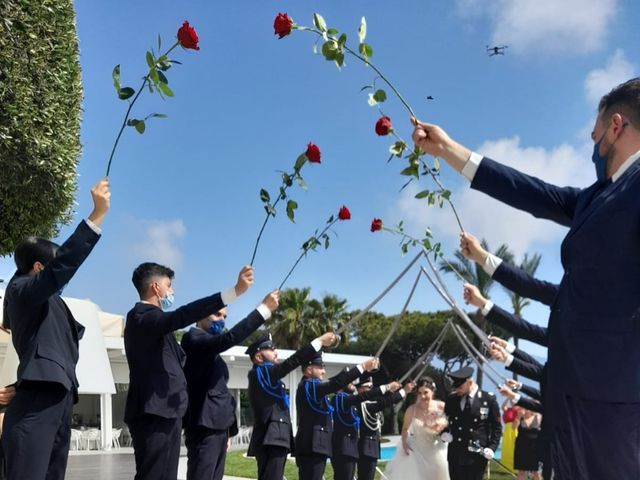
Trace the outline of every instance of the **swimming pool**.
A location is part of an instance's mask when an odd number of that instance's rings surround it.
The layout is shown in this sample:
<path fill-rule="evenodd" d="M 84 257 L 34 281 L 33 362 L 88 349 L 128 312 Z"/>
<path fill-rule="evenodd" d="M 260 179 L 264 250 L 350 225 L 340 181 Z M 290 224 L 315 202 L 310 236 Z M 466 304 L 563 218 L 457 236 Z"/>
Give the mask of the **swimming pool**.
<path fill-rule="evenodd" d="M 397 450 L 396 446 L 391 445 L 389 446 L 382 446 L 379 461 L 389 461 L 394 457 Z M 495 454 L 495 458 L 500 459 L 501 457 L 501 449 L 499 446 Z"/>

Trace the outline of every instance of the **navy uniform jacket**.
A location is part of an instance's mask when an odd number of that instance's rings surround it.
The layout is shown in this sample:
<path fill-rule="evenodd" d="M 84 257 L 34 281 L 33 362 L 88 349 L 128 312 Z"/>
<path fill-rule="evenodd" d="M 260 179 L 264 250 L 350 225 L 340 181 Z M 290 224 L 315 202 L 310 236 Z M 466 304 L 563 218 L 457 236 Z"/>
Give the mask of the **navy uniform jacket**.
<path fill-rule="evenodd" d="M 366 392 L 358 394 L 349 394 L 345 392 L 337 393 L 332 400 L 333 412 L 332 456 L 335 457 L 340 455 L 355 458 L 359 458 L 359 452 L 358 448 L 360 424 L 361 420 L 358 411 L 362 403 L 376 398 L 383 395 L 382 391 L 379 386 Z"/>
<path fill-rule="evenodd" d="M 24 275 L 16 274 L 7 285 L 4 302 L 4 320 L 12 330 L 12 340 L 20 361 L 17 373 L 18 385 L 24 380 L 53 382 L 61 384 L 68 390 L 77 391 L 78 383 L 75 370 L 78 359 L 78 343 L 84 331 L 84 327 L 75 320 L 71 312 L 58 293 L 70 280 L 87 257 L 101 236 L 94 232 L 84 220 L 78 226 L 73 234 L 60 246 L 55 257 L 37 275 Z"/>
<path fill-rule="evenodd" d="M 472 181 L 472 187 L 516 208 L 526 211 L 539 218 L 548 219 L 570 228 L 561 246 L 561 257 L 564 273 L 559 290 L 551 307 L 549 323 L 549 347 L 547 385 L 549 389 L 581 398 L 610 402 L 640 402 L 640 374 L 637 367 L 640 363 L 640 262 L 636 261 L 640 239 L 640 162 L 633 163 L 615 182 L 598 182 L 585 189 L 553 186 L 484 157 Z"/>
<path fill-rule="evenodd" d="M 188 389 L 189 404 L 184 423 L 185 429 L 191 429 L 200 426 L 216 430 L 226 430 L 231 428 L 232 432 L 237 431 L 236 406 L 234 397 L 230 393 L 227 387 L 229 372 L 227 365 L 219 354 L 241 342 L 264 323 L 264 319 L 258 310 L 254 310 L 245 318 L 228 331 L 220 334 L 212 334 L 197 327 L 193 327 L 182 336 L 181 345 L 186 355 L 184 370 Z"/>
<path fill-rule="evenodd" d="M 255 456 L 262 446 L 274 446 L 293 450 L 294 444 L 289 407 L 283 399 L 272 395 L 261 387 L 258 377 L 258 372 L 261 372 L 261 377 L 270 379 L 273 392 L 284 392 L 284 385 L 279 386 L 282 378 L 301 364 L 313 358 L 316 353 L 315 348 L 311 345 L 307 345 L 279 364 L 254 365 L 248 375 L 248 389 L 249 399 L 254 419 L 254 424 L 251 438 L 247 453 L 248 456 Z"/>
<path fill-rule="evenodd" d="M 299 383 L 296 395 L 296 402 L 298 421 L 298 427 L 295 439 L 295 456 L 318 454 L 332 456 L 332 441 L 333 425 L 329 399 L 325 396 L 333 393 L 349 384 L 361 375 L 359 368 L 353 368 L 348 371 L 343 371 L 325 381 L 314 380 L 303 378 Z"/>
<path fill-rule="evenodd" d="M 363 419 L 360 424 L 359 457 L 369 457 L 377 459 L 380 457 L 380 431 L 371 429 Z M 400 393 L 402 389 L 395 392 L 389 392 L 375 400 L 370 402 L 364 402 L 361 404 L 362 416 L 365 416 L 364 410 L 366 410 L 369 414 L 379 416 L 384 409 L 391 407 L 395 404 L 403 400 L 404 396 Z"/>
<path fill-rule="evenodd" d="M 187 408 L 187 387 L 183 367 L 186 356 L 174 337 L 173 331 L 187 326 L 216 312 L 225 306 L 219 293 L 212 295 L 185 305 L 172 312 L 163 312 L 159 307 L 146 303 L 138 302 L 127 314 L 124 336 L 125 349 L 130 371 L 130 381 L 125 410 L 124 420 L 128 423 L 145 414 L 151 414 L 166 418 L 182 418 Z"/>
<path fill-rule="evenodd" d="M 448 460 L 457 464 L 464 464 L 470 459 L 475 458 L 478 454 L 468 450 L 469 446 L 476 442 L 483 448 L 489 448 L 496 452 L 501 436 L 502 428 L 500 416 L 500 410 L 494 395 L 485 391 L 478 390 L 472 400 L 468 415 L 464 416 L 460 406 L 461 397 L 454 395 L 449 395 L 445 402 L 445 412 L 449 421 L 448 430 L 454 438 L 448 447 Z"/>
<path fill-rule="evenodd" d="M 507 262 L 502 261 L 492 276 L 492 278 L 509 290 L 514 292 L 523 297 L 535 300 L 549 306 L 553 304 L 557 295 L 560 286 L 557 284 L 537 279 L 532 275 L 518 267 Z"/>

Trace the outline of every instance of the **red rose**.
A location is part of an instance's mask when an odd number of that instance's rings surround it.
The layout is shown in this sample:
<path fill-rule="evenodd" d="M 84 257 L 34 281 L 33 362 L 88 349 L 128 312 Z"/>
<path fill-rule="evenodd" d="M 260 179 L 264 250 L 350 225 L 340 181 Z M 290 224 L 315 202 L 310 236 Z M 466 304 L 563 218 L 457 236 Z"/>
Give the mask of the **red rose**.
<path fill-rule="evenodd" d="M 508 423 L 512 422 L 516 419 L 517 415 L 517 412 L 515 408 L 510 407 L 505 410 L 503 414 L 503 419 L 504 423 Z"/>
<path fill-rule="evenodd" d="M 178 29 L 177 35 L 178 41 L 183 48 L 188 49 L 200 50 L 198 45 L 199 39 L 197 34 L 194 28 L 190 26 L 188 21 L 184 21 L 183 25 Z"/>
<path fill-rule="evenodd" d="M 292 29 L 293 24 L 293 20 L 289 17 L 287 13 L 278 13 L 274 21 L 274 34 L 279 35 L 280 39 L 290 34 Z"/>
<path fill-rule="evenodd" d="M 391 119 L 387 116 L 382 116 L 376 123 L 375 128 L 375 132 L 380 136 L 387 136 L 392 129 Z"/>
<path fill-rule="evenodd" d="M 318 146 L 312 143 L 308 143 L 307 149 L 305 154 L 307 157 L 310 163 L 321 163 L 321 154 L 320 150 Z"/>
<path fill-rule="evenodd" d="M 351 218 L 351 214 L 349 210 L 346 206 L 343 205 L 340 209 L 339 211 L 338 218 L 341 220 L 348 220 Z"/>
<path fill-rule="evenodd" d="M 381 230 L 383 226 L 383 224 L 382 220 L 378 218 L 374 218 L 371 224 L 371 232 L 375 232 Z"/>

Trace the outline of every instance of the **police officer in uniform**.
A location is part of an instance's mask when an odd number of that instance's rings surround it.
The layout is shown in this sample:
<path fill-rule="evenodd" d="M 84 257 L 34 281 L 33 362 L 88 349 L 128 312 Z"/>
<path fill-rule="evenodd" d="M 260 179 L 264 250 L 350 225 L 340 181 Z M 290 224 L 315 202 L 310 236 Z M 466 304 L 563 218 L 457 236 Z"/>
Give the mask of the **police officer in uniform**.
<path fill-rule="evenodd" d="M 492 459 L 498 446 L 502 430 L 499 407 L 494 394 L 479 390 L 478 386 L 473 380 L 474 369 L 470 367 L 464 367 L 448 375 L 453 385 L 453 392 L 445 401 L 445 413 L 449 420 L 448 429 L 440 436 L 443 441 L 449 443 L 448 450 L 448 458 L 449 472 L 451 480 L 481 480 L 488 461 Z"/>
<path fill-rule="evenodd" d="M 361 404 L 365 401 L 374 400 L 382 396 L 389 391 L 394 392 L 402 388 L 399 382 L 391 382 L 390 384 L 381 386 L 358 394 L 352 382 L 344 389 L 336 393 L 332 400 L 333 414 L 333 429 L 331 462 L 334 472 L 334 480 L 353 480 L 359 455 L 358 447 L 361 418 L 359 413 Z"/>
<path fill-rule="evenodd" d="M 300 479 L 309 480 L 321 480 L 324 474 L 327 458 L 332 455 L 332 434 L 333 430 L 332 413 L 333 409 L 327 395 L 337 391 L 353 381 L 365 372 L 376 369 L 378 365 L 378 359 L 372 357 L 356 367 L 349 370 L 345 370 L 324 382 L 325 368 L 321 354 L 317 354 L 302 366 L 303 377 L 298 386 L 296 401 L 298 416 L 298 428 L 295 440 L 295 453 Z"/>
<path fill-rule="evenodd" d="M 414 389 L 415 385 L 411 382 L 406 384 L 403 388 L 388 392 L 384 395 L 373 401 L 366 401 L 360 404 L 361 410 L 360 435 L 358 446 L 359 454 L 357 466 L 358 470 L 357 480 L 374 480 L 377 463 L 380 456 L 380 435 L 383 422 L 383 416 L 382 411 L 400 402 Z M 359 393 L 367 392 L 373 388 L 373 382 L 371 376 L 360 378 L 357 388 Z"/>
<path fill-rule="evenodd" d="M 254 365 L 248 375 L 248 384 L 249 400 L 254 419 L 254 425 L 247 455 L 256 457 L 258 468 L 258 480 L 282 480 L 287 454 L 294 448 L 289 406 L 289 397 L 281 379 L 302 363 L 311 359 L 323 346 L 328 347 L 335 343 L 336 337 L 334 333 L 328 332 L 317 338 L 308 345 L 303 347 L 281 363 L 277 363 L 277 352 L 270 335 L 264 335 L 249 346 L 245 353 L 249 355 Z"/>

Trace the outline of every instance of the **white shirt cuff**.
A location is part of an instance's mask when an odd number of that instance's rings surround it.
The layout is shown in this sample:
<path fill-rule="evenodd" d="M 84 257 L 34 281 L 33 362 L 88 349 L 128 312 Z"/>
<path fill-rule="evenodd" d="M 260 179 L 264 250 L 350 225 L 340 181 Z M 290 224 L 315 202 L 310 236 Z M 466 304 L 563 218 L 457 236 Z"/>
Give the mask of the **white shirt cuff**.
<path fill-rule="evenodd" d="M 256 308 L 266 322 L 271 316 L 271 312 L 269 308 L 263 303 L 262 303 Z"/>
<path fill-rule="evenodd" d="M 515 352 L 516 348 L 515 344 L 508 342 L 505 348 L 507 352 L 513 354 L 511 353 Z"/>
<path fill-rule="evenodd" d="M 503 261 L 502 259 L 490 253 L 489 253 L 486 258 L 485 262 L 482 266 L 483 270 L 490 276 L 492 276 Z"/>
<path fill-rule="evenodd" d="M 491 300 L 487 300 L 487 301 L 485 304 L 485 305 L 481 311 L 481 314 L 486 317 L 494 306 L 494 304 Z"/>
<path fill-rule="evenodd" d="M 235 288 L 232 287 L 232 288 L 225 290 L 221 292 L 221 298 L 224 305 L 229 305 L 235 301 L 238 297 L 235 292 Z"/>
<path fill-rule="evenodd" d="M 85 223 L 98 235 L 101 235 L 101 228 L 99 227 L 93 222 L 89 219 L 87 219 L 89 218 L 85 219 Z"/>
<path fill-rule="evenodd" d="M 512 401 L 513 404 L 517 404 L 520 400 L 521 399 L 521 395 L 520 393 L 516 393 L 512 400 Z"/>
<path fill-rule="evenodd" d="M 399 392 L 402 398 L 405 398 L 407 394 L 405 390 L 403 388 L 399 390 Z"/>
<path fill-rule="evenodd" d="M 476 174 L 478 168 L 481 162 L 483 157 L 476 152 L 472 152 L 469 158 L 462 169 L 461 174 L 471 182 L 472 182 Z"/>
<path fill-rule="evenodd" d="M 364 367 L 363 369 L 362 365 L 357 365 L 356 369 L 357 368 L 359 370 L 360 374 L 364 373 Z"/>
<path fill-rule="evenodd" d="M 512 363 L 514 359 L 514 356 L 510 354 L 508 354 L 506 359 L 504 363 L 505 365 L 505 367 L 509 367 Z"/>
<path fill-rule="evenodd" d="M 311 344 L 316 351 L 317 352 L 321 350 L 322 346 L 322 342 L 318 339 L 317 338 L 312 341 L 311 340 Z"/>
<path fill-rule="evenodd" d="M 387 385 L 383 385 L 379 387 L 381 391 L 382 394 L 385 394 L 387 391 Z"/>

